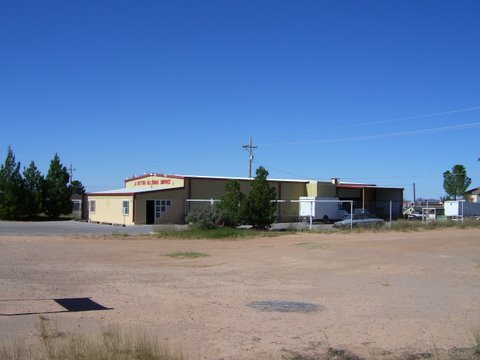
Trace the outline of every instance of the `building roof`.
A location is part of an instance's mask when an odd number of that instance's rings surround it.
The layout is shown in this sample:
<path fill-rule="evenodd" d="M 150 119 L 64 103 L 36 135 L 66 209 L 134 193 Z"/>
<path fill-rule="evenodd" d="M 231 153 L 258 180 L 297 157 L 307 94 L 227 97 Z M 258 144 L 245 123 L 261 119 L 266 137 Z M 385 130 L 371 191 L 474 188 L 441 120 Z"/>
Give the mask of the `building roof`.
<path fill-rule="evenodd" d="M 404 188 L 398 187 L 394 187 L 378 186 L 374 184 L 369 184 L 351 183 L 340 183 L 336 185 L 338 189 L 339 188 L 359 189 L 373 188 L 371 189 L 391 189 L 404 190 Z"/>
<path fill-rule="evenodd" d="M 480 187 L 476 187 L 478 188 L 474 188 L 469 190 L 464 193 L 468 194 L 475 195 L 480 195 Z"/>
<path fill-rule="evenodd" d="M 178 189 L 178 187 L 167 187 L 163 188 L 124 188 L 109 190 L 94 192 L 89 192 L 88 195 L 131 195 L 139 193 L 144 193 L 151 192 L 168 190 L 173 189 Z"/>
<path fill-rule="evenodd" d="M 141 179 L 152 176 L 164 177 L 171 178 L 177 178 L 182 179 L 186 176 L 169 174 L 161 173 L 145 173 L 142 175 L 133 175 L 135 176 L 125 178 L 124 182 Z"/>
<path fill-rule="evenodd" d="M 189 175 L 167 174 L 163 173 L 146 173 L 143 175 L 130 177 L 125 179 L 124 182 L 127 182 L 144 178 L 154 176 L 170 178 L 187 179 L 185 178 L 202 179 L 208 179 L 227 180 L 231 179 L 232 180 L 253 180 L 253 178 L 245 177 L 238 177 L 216 176 Z M 277 179 L 267 178 L 268 181 L 273 181 L 294 182 L 298 182 L 305 183 L 313 180 L 297 179 Z M 326 180 L 325 182 L 330 182 Z"/>

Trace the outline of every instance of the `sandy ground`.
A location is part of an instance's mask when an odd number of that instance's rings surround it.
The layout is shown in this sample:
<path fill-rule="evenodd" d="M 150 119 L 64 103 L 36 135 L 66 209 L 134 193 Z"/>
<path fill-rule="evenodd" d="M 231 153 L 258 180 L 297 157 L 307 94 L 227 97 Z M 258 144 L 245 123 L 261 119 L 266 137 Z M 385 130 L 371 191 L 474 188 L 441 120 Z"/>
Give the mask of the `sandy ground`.
<path fill-rule="evenodd" d="M 330 346 L 349 350 L 364 356 L 390 351 L 400 354 L 406 351 L 418 352 L 472 345 L 472 334 L 480 332 L 480 230 L 442 230 L 409 233 L 305 234 L 233 241 L 156 239 L 146 237 L 0 236 L 0 345 L 32 337 L 40 314 L 56 322 L 60 330 L 68 332 L 88 331 L 104 324 L 117 324 L 150 332 L 174 347 L 179 346 L 193 359 L 279 359 L 295 353 L 318 354 Z M 317 311 L 309 312 L 260 311 L 247 305 L 255 301 L 294 301 L 319 305 Z M 65 312 L 53 299 L 87 297 L 111 310 Z M 205 253 L 210 256 L 194 259 L 177 259 L 165 255 L 175 251 L 193 251 Z"/>

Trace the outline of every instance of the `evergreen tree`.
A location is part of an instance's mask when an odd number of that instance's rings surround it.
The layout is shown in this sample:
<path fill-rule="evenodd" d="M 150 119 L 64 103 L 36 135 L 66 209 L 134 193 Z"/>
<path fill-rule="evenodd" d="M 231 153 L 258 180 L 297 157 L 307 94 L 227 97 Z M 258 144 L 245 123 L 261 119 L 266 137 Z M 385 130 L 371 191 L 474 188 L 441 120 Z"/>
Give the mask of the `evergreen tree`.
<path fill-rule="evenodd" d="M 37 168 L 34 162 L 32 160 L 29 167 L 24 169 L 23 175 L 24 179 L 27 199 L 28 199 L 25 204 L 25 215 L 32 217 L 36 217 L 41 213 L 42 209 L 42 201 L 45 181 L 43 176 Z"/>
<path fill-rule="evenodd" d="M 70 185 L 72 189 L 72 194 L 82 195 L 86 192 L 84 187 L 82 183 L 78 180 L 73 180 Z"/>
<path fill-rule="evenodd" d="M 61 215 L 67 215 L 72 213 L 73 205 L 71 200 L 72 188 L 69 184 L 70 177 L 66 168 L 60 161 L 58 154 L 56 154 L 51 162 L 49 170 L 45 179 L 45 183 L 43 207 L 46 214 L 50 217 L 55 218 Z"/>
<path fill-rule="evenodd" d="M 466 168 L 462 165 L 458 164 L 452 167 L 452 171 L 446 171 L 443 175 L 444 179 L 443 186 L 448 198 L 452 198 L 455 200 L 459 197 L 463 197 L 467 189 L 470 185 L 472 180 L 467 175 Z"/>
<path fill-rule="evenodd" d="M 275 203 L 271 200 L 275 200 L 276 194 L 275 189 L 269 185 L 268 180 L 267 182 L 268 171 L 262 167 L 259 167 L 256 171 L 256 176 L 251 184 L 251 189 L 246 202 L 246 219 L 249 224 L 258 229 L 267 229 L 274 221 L 274 215 L 276 207 Z"/>
<path fill-rule="evenodd" d="M 240 187 L 240 183 L 235 180 L 227 180 L 225 187 L 225 194 L 221 197 L 221 201 L 218 205 L 221 215 L 221 219 L 224 225 L 234 227 L 238 225 L 242 222 L 244 213 L 245 201 L 245 195 L 241 192 Z"/>
<path fill-rule="evenodd" d="M 25 199 L 25 188 L 23 179 L 20 170 L 20 163 L 15 162 L 15 157 L 11 146 L 8 146 L 7 155 L 4 163 L 0 167 L 0 219 L 12 220 L 17 219 L 24 215 Z"/>

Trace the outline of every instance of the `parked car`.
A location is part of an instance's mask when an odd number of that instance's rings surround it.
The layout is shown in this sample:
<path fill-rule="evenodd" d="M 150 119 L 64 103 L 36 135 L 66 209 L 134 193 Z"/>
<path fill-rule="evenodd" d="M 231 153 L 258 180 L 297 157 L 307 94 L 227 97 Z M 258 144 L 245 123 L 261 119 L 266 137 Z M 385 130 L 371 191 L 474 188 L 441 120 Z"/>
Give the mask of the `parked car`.
<path fill-rule="evenodd" d="M 382 226 L 386 222 L 382 219 L 378 218 L 371 214 L 363 213 L 355 213 L 355 210 L 353 216 L 353 221 L 351 221 L 350 214 L 345 216 L 343 220 L 334 223 L 334 227 L 340 228 L 344 228 L 352 226 L 354 227 L 375 226 Z"/>
<path fill-rule="evenodd" d="M 423 215 L 421 213 L 415 212 L 413 213 L 411 213 L 407 215 L 407 219 L 412 220 L 421 220 L 423 219 Z"/>

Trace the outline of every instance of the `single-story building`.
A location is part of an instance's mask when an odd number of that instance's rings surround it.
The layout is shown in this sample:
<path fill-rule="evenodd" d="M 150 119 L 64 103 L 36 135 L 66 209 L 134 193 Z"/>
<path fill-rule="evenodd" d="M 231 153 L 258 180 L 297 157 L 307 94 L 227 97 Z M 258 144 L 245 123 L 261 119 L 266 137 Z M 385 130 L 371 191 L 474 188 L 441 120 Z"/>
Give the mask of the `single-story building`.
<path fill-rule="evenodd" d="M 480 187 L 478 187 L 469 190 L 465 192 L 465 198 L 467 201 L 476 202 L 480 202 Z"/>
<path fill-rule="evenodd" d="M 129 225 L 140 224 L 183 224 L 191 208 L 200 204 L 209 204 L 219 200 L 224 195 L 226 182 L 231 179 L 239 181 L 242 192 L 248 193 L 252 179 L 246 178 L 195 176 L 172 175 L 155 173 L 151 173 L 126 179 L 124 188 L 119 189 L 88 193 L 88 220 L 94 222 Z M 277 208 L 276 215 L 276 222 L 289 222 L 298 221 L 299 206 L 297 201 L 304 196 L 327 197 L 337 197 L 343 200 L 354 200 L 356 207 L 367 208 L 375 213 L 384 208 L 386 203 L 393 200 L 395 218 L 401 214 L 401 204 L 403 197 L 403 188 L 381 188 L 374 185 L 348 184 L 342 183 L 335 179 L 331 181 L 321 181 L 286 179 L 268 179 L 270 185 L 276 189 Z M 383 212 L 378 216 L 384 216 Z"/>

